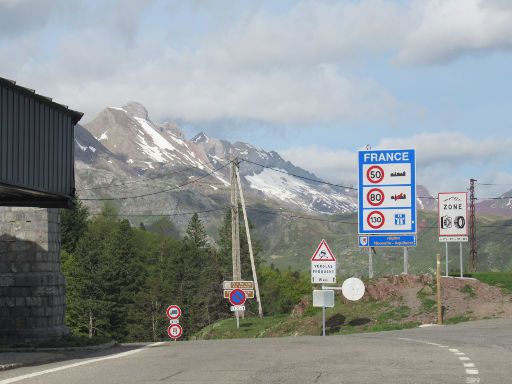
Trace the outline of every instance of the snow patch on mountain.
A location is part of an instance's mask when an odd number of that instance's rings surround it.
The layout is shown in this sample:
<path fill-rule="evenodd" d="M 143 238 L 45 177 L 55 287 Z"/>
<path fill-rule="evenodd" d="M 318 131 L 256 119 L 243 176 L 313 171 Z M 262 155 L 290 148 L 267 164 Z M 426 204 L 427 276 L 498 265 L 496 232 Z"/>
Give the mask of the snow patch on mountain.
<path fill-rule="evenodd" d="M 265 169 L 260 173 L 255 173 L 252 175 L 246 175 L 245 178 L 248 182 L 251 188 L 262 192 L 266 197 L 273 198 L 292 205 L 298 206 L 304 210 L 313 212 L 340 213 L 352 212 L 357 209 L 355 201 L 351 198 L 331 190 L 328 192 L 324 192 L 321 187 L 316 188 L 305 182 L 292 176 L 269 169 Z M 284 172 L 284 170 L 278 169 Z"/>

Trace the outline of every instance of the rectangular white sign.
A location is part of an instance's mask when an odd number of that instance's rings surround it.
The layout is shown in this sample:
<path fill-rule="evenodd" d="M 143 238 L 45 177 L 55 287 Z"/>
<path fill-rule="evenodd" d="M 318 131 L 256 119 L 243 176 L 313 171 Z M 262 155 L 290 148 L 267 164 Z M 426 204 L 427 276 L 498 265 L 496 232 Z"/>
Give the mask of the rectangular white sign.
<path fill-rule="evenodd" d="M 468 241 L 467 201 L 467 192 L 456 192 L 454 193 L 438 193 L 438 216 L 439 238 L 439 242 L 461 242 Z"/>
<path fill-rule="evenodd" d="M 330 307 L 330 308 L 334 307 L 334 291 L 332 290 L 313 290 L 313 307 Z"/>
<path fill-rule="evenodd" d="M 311 261 L 311 282 L 315 284 L 328 283 L 336 283 L 336 261 Z"/>
<path fill-rule="evenodd" d="M 231 311 L 245 311 L 245 306 L 243 305 L 239 305 L 237 306 L 232 306 L 230 307 Z"/>

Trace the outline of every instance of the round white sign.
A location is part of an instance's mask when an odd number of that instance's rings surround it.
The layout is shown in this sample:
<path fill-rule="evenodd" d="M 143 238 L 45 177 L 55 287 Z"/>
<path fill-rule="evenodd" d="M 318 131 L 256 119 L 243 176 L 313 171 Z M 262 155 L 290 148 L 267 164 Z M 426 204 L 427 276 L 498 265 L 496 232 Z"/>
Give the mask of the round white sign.
<path fill-rule="evenodd" d="M 344 297 L 351 301 L 356 301 L 362 298 L 365 292 L 365 288 L 364 284 L 360 279 L 352 277 L 345 280 L 342 285 L 342 292 Z"/>

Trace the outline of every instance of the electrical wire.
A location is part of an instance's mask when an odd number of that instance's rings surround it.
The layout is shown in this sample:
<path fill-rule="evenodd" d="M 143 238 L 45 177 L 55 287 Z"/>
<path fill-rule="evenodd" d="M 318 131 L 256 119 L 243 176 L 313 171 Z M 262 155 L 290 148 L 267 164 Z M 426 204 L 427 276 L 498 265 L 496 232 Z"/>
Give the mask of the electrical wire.
<path fill-rule="evenodd" d="M 139 195 L 119 197 L 113 198 L 115 197 L 105 198 L 84 198 L 80 200 L 84 201 L 111 201 L 124 200 L 144 197 L 151 196 L 179 189 L 187 185 L 192 184 L 200 180 L 210 176 L 228 166 L 228 163 L 202 176 L 195 179 L 174 187 L 168 189 L 147 193 Z"/>

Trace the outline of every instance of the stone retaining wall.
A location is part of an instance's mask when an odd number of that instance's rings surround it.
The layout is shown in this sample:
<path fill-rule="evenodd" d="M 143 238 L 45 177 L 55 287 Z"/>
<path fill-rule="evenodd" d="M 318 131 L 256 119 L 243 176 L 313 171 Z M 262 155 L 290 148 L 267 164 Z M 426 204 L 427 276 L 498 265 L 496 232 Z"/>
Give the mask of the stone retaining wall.
<path fill-rule="evenodd" d="M 58 209 L 0 207 L 0 344 L 8 344 L 39 341 L 59 337 L 69 333 L 64 324 L 65 302 L 65 279 L 60 268 L 60 214 Z"/>

